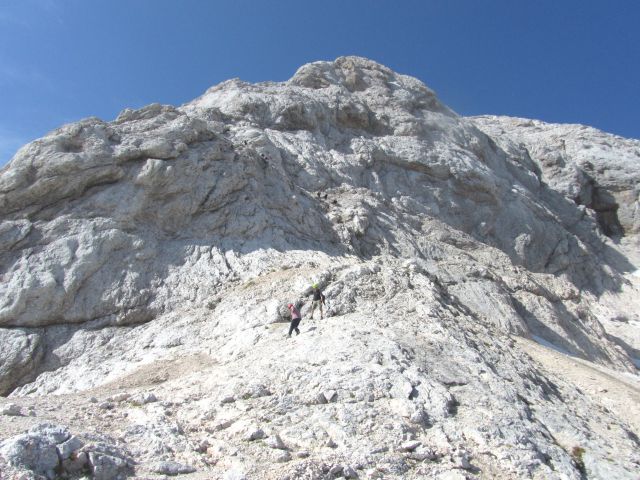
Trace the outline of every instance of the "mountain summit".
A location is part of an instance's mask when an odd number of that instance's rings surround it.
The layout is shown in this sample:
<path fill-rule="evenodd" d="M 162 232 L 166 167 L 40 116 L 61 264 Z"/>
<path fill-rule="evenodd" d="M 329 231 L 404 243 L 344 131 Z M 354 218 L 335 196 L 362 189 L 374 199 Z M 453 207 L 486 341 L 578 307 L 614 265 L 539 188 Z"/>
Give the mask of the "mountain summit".
<path fill-rule="evenodd" d="M 122 112 L 112 123 L 92 118 L 65 126 L 23 147 L 0 173 L 0 385 L 6 412 L 31 412 L 1 426 L 0 469 L 48 478 L 74 478 L 88 472 L 101 479 L 156 475 L 230 479 L 339 478 L 634 478 L 639 468 L 640 386 L 634 363 L 640 356 L 638 274 L 640 143 L 583 127 L 500 117 L 459 117 L 420 81 L 358 56 L 304 65 L 287 82 L 250 84 L 236 79 L 212 87 L 200 97 L 180 107 L 157 105 Z M 313 283 L 326 294 L 326 318 L 309 318 Z M 302 308 L 301 334 L 287 339 L 288 302 Z M 49 463 L 23 453 L 29 442 L 54 453 Z"/>

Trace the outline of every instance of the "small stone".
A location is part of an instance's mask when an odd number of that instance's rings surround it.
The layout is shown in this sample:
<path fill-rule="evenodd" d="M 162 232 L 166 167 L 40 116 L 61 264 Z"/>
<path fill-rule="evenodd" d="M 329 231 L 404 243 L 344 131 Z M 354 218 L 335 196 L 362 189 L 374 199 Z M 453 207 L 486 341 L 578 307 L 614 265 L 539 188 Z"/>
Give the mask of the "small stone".
<path fill-rule="evenodd" d="M 63 460 L 69 459 L 71 457 L 72 453 L 78 450 L 84 446 L 84 444 L 77 436 L 73 436 L 63 443 L 57 446 L 58 452 L 60 456 Z"/>
<path fill-rule="evenodd" d="M 135 405 L 144 405 L 150 403 L 156 402 L 158 400 L 154 393 L 148 392 L 143 392 L 145 393 L 140 393 L 131 397 L 130 398 L 130 402 Z"/>
<path fill-rule="evenodd" d="M 327 402 L 327 400 L 324 394 L 325 393 L 320 393 L 317 395 L 317 399 L 316 399 L 318 404 L 326 404 Z"/>
<path fill-rule="evenodd" d="M 78 473 L 85 469 L 88 462 L 88 456 L 86 452 L 80 452 L 76 454 L 74 453 L 67 459 L 63 460 L 62 465 L 63 469 L 69 474 L 73 475 Z"/>
<path fill-rule="evenodd" d="M 124 393 L 120 393 L 113 396 L 108 399 L 110 401 L 116 402 L 120 402 L 125 401 L 131 397 L 131 395 L 123 392 Z"/>
<path fill-rule="evenodd" d="M 248 429 L 245 436 L 245 440 L 248 441 L 252 441 L 265 438 L 266 436 L 265 432 L 260 428 L 254 427 L 249 429 Z"/>
<path fill-rule="evenodd" d="M 413 451 L 421 445 L 421 441 L 409 441 L 402 443 L 398 450 L 401 452 L 411 452 Z"/>
<path fill-rule="evenodd" d="M 213 431 L 220 431 L 225 429 L 233 425 L 234 421 L 233 419 L 222 419 L 218 421 L 213 425 Z"/>
<path fill-rule="evenodd" d="M 0 413 L 1 415 L 12 416 L 21 416 L 21 410 L 19 406 L 15 404 L 11 403 L 5 405 L 0 409 Z"/>
<path fill-rule="evenodd" d="M 172 461 L 162 461 L 151 464 L 149 468 L 152 472 L 165 475 L 174 476 L 184 474 L 192 473 L 196 471 L 194 467 L 176 462 Z"/>
<path fill-rule="evenodd" d="M 267 445 L 274 449 L 278 449 L 285 450 L 286 448 L 285 444 L 284 443 L 278 434 L 275 434 L 271 436 L 266 440 Z"/>
<path fill-rule="evenodd" d="M 323 395 L 326 400 L 326 403 L 329 403 L 337 401 L 337 392 L 334 390 L 329 390 L 324 392 L 323 391 Z"/>
<path fill-rule="evenodd" d="M 98 403 L 98 399 L 95 397 L 90 397 L 89 400 L 90 403 Z"/>
<path fill-rule="evenodd" d="M 91 466 L 94 480 L 114 480 L 118 475 L 126 470 L 128 466 L 124 460 L 113 456 L 95 452 L 89 452 L 89 462 Z"/>
<path fill-rule="evenodd" d="M 418 424 L 422 424 L 426 423 L 427 419 L 427 418 L 425 414 L 422 410 L 416 410 L 410 414 L 409 420 L 413 423 Z"/>
<path fill-rule="evenodd" d="M 470 461 L 470 455 L 466 451 L 462 450 L 458 450 L 452 454 L 451 459 L 452 462 L 456 468 L 467 470 L 472 468 Z"/>
<path fill-rule="evenodd" d="M 358 478 L 358 474 L 354 468 L 348 465 L 345 465 L 342 472 L 343 477 L 348 479 L 351 478 Z"/>
<path fill-rule="evenodd" d="M 227 395 L 220 400 L 220 404 L 226 404 L 235 402 L 235 398 L 231 395 Z"/>
<path fill-rule="evenodd" d="M 301 459 L 308 458 L 310 455 L 310 453 L 306 451 L 299 451 L 295 453 L 295 455 L 296 457 Z"/>
<path fill-rule="evenodd" d="M 106 410 L 110 410 L 114 408 L 115 406 L 113 403 L 106 401 L 101 403 L 97 406 L 101 409 Z"/>
<path fill-rule="evenodd" d="M 200 442 L 196 447 L 194 451 L 202 454 L 207 453 L 208 450 L 211 445 L 210 445 L 209 441 L 205 439 Z"/>
<path fill-rule="evenodd" d="M 281 451 L 276 457 L 276 462 L 281 463 L 285 463 L 291 460 L 291 454 L 287 451 Z"/>
<path fill-rule="evenodd" d="M 432 450 L 421 446 L 416 449 L 410 453 L 409 458 L 419 461 L 434 460 L 438 458 L 438 455 Z"/>
<path fill-rule="evenodd" d="M 372 450 L 370 453 L 372 455 L 380 453 L 384 453 L 388 451 L 390 449 L 386 446 L 381 446 Z"/>
<path fill-rule="evenodd" d="M 326 441 L 325 445 L 326 447 L 333 448 L 337 448 L 338 445 L 333 441 L 334 440 L 330 438 Z"/>
<path fill-rule="evenodd" d="M 371 480 L 376 479 L 380 479 L 384 478 L 384 473 L 379 470 L 375 468 L 371 468 L 366 471 L 366 478 Z"/>
<path fill-rule="evenodd" d="M 335 465 L 329 469 L 329 474 L 333 476 L 337 476 L 341 474 L 343 471 L 343 466 L 341 465 Z"/>

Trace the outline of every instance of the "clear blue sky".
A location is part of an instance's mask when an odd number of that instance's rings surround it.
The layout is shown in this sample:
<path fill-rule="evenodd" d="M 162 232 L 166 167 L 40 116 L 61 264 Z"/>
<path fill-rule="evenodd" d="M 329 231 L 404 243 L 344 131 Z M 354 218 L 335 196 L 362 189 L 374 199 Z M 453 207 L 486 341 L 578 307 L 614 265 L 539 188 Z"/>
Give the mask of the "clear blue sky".
<path fill-rule="evenodd" d="M 19 146 L 67 122 L 93 115 L 111 121 L 125 107 L 139 107 L 154 102 L 178 105 L 199 95 L 210 86 L 235 76 L 250 82 L 288 79 L 301 64 L 353 54 L 371 58 L 399 72 L 416 76 L 437 92 L 441 100 L 462 115 L 499 114 L 536 118 L 551 122 L 583 123 L 627 137 L 640 138 L 640 0 L 314 0 L 0 0 L 0 165 L 4 164 Z"/>

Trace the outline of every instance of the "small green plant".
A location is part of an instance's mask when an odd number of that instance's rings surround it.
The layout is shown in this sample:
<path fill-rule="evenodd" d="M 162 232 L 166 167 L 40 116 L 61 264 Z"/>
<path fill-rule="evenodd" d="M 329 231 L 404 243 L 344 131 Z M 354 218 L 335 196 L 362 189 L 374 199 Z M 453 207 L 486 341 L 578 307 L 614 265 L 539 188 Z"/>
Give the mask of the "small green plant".
<path fill-rule="evenodd" d="M 571 451 L 571 456 L 575 464 L 577 469 L 582 473 L 580 474 L 586 475 L 586 469 L 583 458 L 585 451 L 585 449 L 579 446 L 574 446 Z"/>

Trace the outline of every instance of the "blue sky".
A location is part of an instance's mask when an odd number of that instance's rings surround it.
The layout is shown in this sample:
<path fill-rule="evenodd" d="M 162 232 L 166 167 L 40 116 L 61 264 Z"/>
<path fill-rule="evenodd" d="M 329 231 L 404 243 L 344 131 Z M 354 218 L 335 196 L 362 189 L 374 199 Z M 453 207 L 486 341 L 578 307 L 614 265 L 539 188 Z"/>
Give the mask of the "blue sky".
<path fill-rule="evenodd" d="M 304 63 L 354 54 L 371 58 L 399 72 L 416 76 L 436 91 L 442 101 L 462 115 L 500 114 L 533 118 L 551 122 L 582 123 L 627 137 L 640 138 L 640 0 L 627 0 L 252 0 L 0 0 L 0 166 L 10 159 L 19 146 L 63 124 L 90 116 L 112 121 L 124 107 L 139 107 L 154 102 L 178 105 L 191 100 L 212 85 L 235 76 L 247 81 L 286 80 Z"/>

